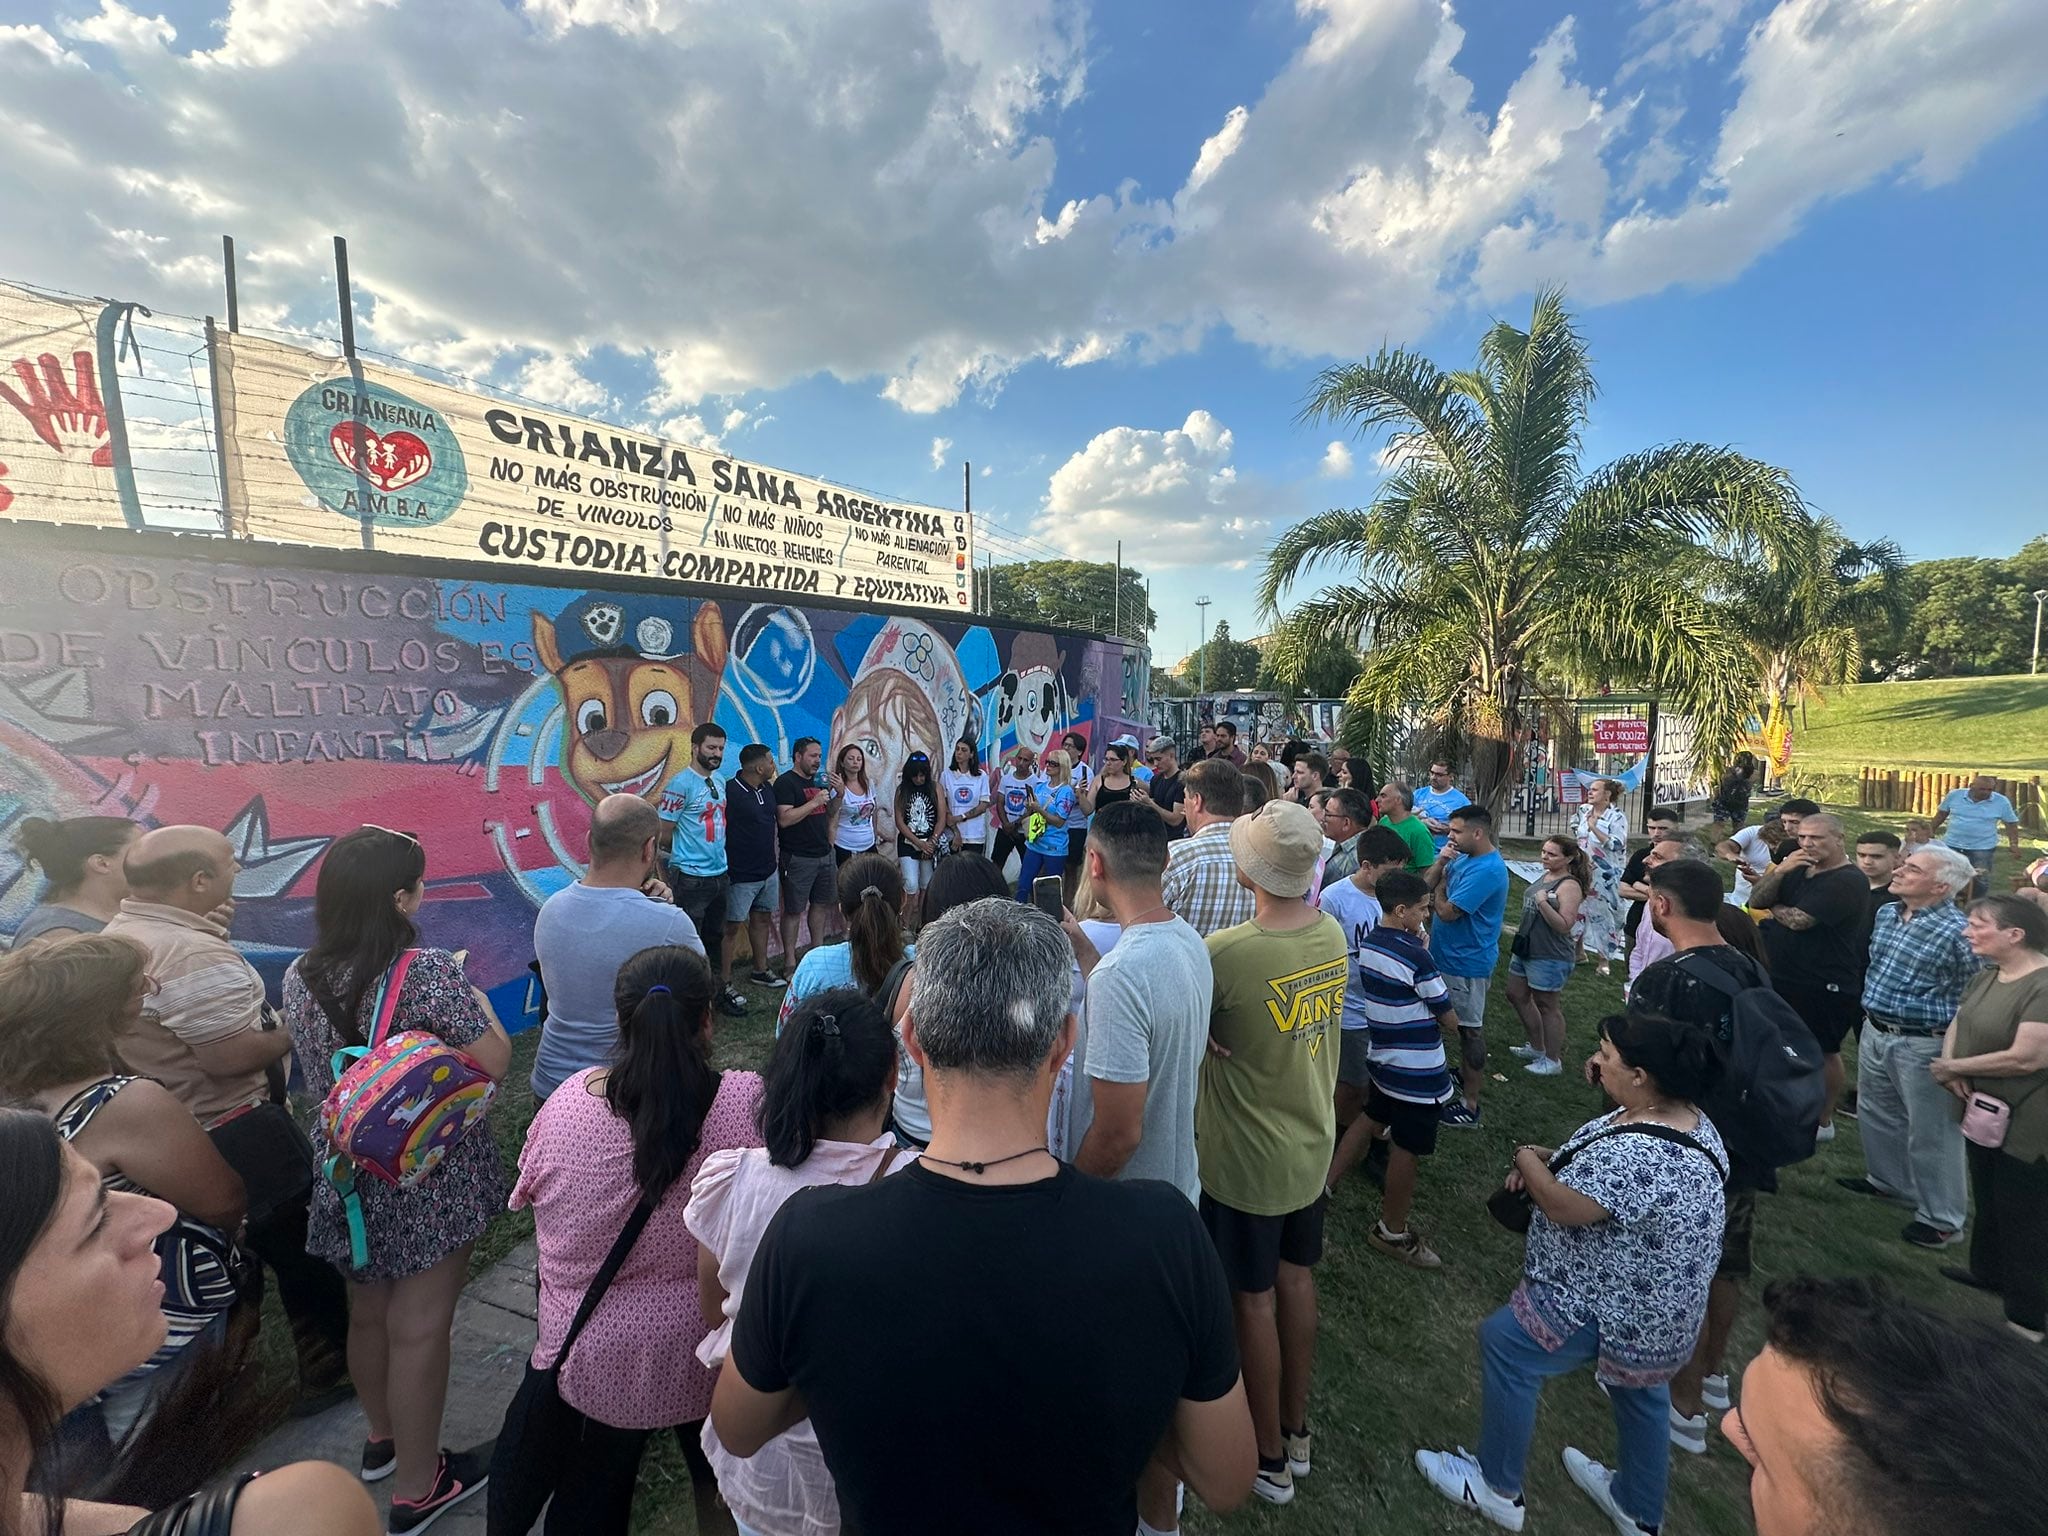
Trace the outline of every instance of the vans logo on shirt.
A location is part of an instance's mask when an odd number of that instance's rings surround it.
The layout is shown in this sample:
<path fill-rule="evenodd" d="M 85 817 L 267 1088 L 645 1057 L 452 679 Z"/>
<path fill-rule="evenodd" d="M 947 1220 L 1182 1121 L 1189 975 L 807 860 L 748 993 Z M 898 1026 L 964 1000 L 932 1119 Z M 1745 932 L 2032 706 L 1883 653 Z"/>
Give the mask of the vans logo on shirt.
<path fill-rule="evenodd" d="M 1341 1011 L 1347 968 L 1347 960 L 1341 957 L 1267 982 L 1276 997 L 1265 1002 L 1278 1032 L 1317 1031 L 1307 1042 L 1311 1057 L 1318 1055 L 1327 1024 Z"/>

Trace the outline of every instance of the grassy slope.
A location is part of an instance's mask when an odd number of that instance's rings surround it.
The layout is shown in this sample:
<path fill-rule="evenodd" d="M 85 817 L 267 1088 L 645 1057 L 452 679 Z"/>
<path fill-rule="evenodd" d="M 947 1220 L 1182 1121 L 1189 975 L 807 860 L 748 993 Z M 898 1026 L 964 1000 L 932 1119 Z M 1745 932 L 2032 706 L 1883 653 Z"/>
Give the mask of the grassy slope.
<path fill-rule="evenodd" d="M 1935 769 L 1966 772 L 1980 769 L 2027 776 L 2048 770 L 2048 678 L 2014 676 L 1854 685 L 1832 692 L 1823 704 L 1809 705 L 1805 727 L 1794 732 L 1794 769 L 1852 774 L 1862 767 Z"/>

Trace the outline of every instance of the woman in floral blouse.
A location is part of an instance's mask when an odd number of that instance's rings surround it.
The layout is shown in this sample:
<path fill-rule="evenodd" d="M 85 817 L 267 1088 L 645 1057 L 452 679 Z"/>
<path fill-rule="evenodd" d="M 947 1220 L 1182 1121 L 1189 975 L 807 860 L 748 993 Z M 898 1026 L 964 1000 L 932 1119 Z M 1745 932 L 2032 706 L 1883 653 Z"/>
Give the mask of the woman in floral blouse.
<path fill-rule="evenodd" d="M 1583 924 L 1582 949 L 1594 955 L 1601 976 L 1610 975 L 1611 963 L 1624 957 L 1623 904 L 1618 890 L 1628 857 L 1628 832 L 1626 815 L 1620 804 L 1625 790 L 1617 780 L 1602 778 L 1591 784 L 1577 821 L 1576 838 L 1591 863 L 1593 882 L 1580 911 Z"/>

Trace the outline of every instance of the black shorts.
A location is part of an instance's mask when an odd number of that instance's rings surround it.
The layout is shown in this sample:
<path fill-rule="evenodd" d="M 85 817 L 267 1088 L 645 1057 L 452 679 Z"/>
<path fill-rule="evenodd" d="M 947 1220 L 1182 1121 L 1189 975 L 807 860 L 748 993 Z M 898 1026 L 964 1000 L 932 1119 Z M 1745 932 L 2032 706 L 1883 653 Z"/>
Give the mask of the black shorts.
<path fill-rule="evenodd" d="M 1441 1106 L 1394 1098 L 1383 1093 L 1377 1084 L 1370 1084 L 1363 1113 L 1369 1121 L 1387 1128 L 1392 1144 L 1420 1158 L 1431 1155 L 1436 1148 L 1441 1115 Z"/>
<path fill-rule="evenodd" d="M 1284 1215 L 1252 1215 L 1215 1201 L 1205 1191 L 1199 1200 L 1199 1211 L 1221 1260 L 1232 1291 L 1251 1295 L 1274 1289 L 1281 1262 L 1306 1268 L 1318 1263 L 1323 1252 L 1326 1196 L 1319 1196 L 1312 1205 Z"/>
<path fill-rule="evenodd" d="M 1758 1194 L 1754 1189 L 1744 1190 L 1730 1190 L 1726 1195 L 1726 1210 L 1721 1254 L 1716 1274 L 1731 1279 L 1745 1279 L 1753 1272 L 1753 1233 Z"/>
<path fill-rule="evenodd" d="M 1775 988 L 1812 1031 L 1825 1054 L 1838 1054 L 1847 1036 L 1859 1028 L 1863 1017 L 1860 989 L 1845 987 L 1837 991 L 1780 982 Z"/>

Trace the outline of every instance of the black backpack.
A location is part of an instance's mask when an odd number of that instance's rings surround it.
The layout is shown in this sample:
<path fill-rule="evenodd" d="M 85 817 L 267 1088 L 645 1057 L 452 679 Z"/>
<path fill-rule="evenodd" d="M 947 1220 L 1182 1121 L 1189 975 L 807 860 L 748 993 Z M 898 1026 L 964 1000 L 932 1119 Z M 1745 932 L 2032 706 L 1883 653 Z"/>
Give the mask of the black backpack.
<path fill-rule="evenodd" d="M 1723 1079 L 1698 1107 L 1709 1116 L 1733 1155 L 1750 1163 L 1775 1169 L 1812 1158 L 1824 1101 L 1823 1054 L 1814 1035 L 1788 1002 L 1768 986 L 1748 986 L 1695 949 L 1672 957 L 1692 978 L 1729 999 L 1728 1024 L 1717 1037 L 1723 1056 Z"/>

